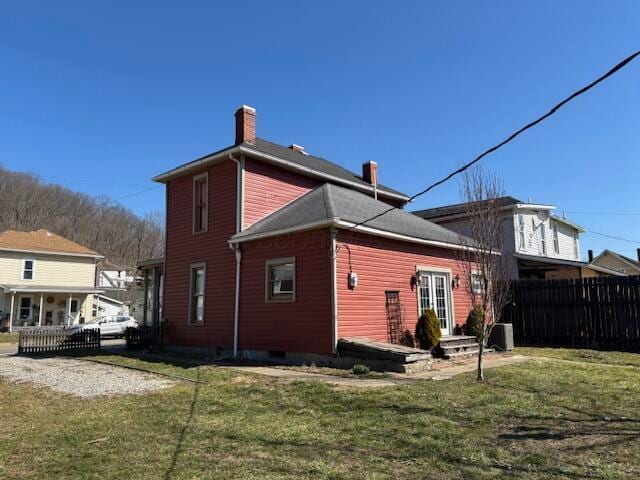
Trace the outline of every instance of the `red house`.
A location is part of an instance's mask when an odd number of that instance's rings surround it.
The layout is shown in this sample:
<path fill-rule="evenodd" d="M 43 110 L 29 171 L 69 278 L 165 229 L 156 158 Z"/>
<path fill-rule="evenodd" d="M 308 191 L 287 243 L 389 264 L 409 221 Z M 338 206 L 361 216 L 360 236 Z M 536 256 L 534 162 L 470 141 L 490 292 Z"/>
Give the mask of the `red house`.
<path fill-rule="evenodd" d="M 244 106 L 237 110 L 235 144 L 159 175 L 154 180 L 166 184 L 167 207 L 163 313 L 167 344 L 205 348 L 220 356 L 283 356 L 295 354 L 335 354 L 338 338 L 359 336 L 386 342 L 396 342 L 404 330 L 413 330 L 420 311 L 433 306 L 440 320 L 443 335 L 452 335 L 455 325 L 465 321 L 470 308 L 457 262 L 458 234 L 399 209 L 360 224 L 394 206 L 401 206 L 409 196 L 379 183 L 376 162 L 365 162 L 361 176 L 327 160 L 307 153 L 301 145 L 282 146 L 256 137 L 256 114 L 253 108 Z"/>

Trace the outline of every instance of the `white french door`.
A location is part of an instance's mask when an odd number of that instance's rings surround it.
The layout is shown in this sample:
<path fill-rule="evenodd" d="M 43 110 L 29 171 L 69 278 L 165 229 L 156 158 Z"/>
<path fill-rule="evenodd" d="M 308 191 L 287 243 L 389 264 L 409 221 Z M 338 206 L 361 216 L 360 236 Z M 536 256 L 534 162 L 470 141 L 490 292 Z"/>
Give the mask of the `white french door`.
<path fill-rule="evenodd" d="M 434 310 L 439 321 L 442 335 L 450 335 L 452 326 L 451 313 L 451 282 L 449 273 L 431 272 L 420 272 L 419 299 L 420 313 L 430 309 Z"/>

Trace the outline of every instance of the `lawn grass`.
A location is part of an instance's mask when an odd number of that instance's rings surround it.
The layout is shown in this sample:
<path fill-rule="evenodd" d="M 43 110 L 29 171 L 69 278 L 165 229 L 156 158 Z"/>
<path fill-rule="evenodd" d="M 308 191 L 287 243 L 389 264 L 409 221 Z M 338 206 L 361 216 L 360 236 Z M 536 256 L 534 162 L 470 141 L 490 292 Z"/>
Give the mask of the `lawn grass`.
<path fill-rule="evenodd" d="M 583 349 L 550 348 L 534 347 L 519 347 L 515 349 L 515 353 L 525 355 L 530 355 L 547 357 L 565 360 L 613 365 L 631 366 L 640 367 L 640 354 L 636 353 L 631 353 L 611 351 L 603 351 Z"/>
<path fill-rule="evenodd" d="M 0 379 L 0 478 L 41 479 L 209 479 L 397 479 L 590 478 L 595 479 L 638 478 L 640 471 L 640 369 L 534 360 L 486 371 L 487 383 L 479 386 L 470 373 L 444 381 L 423 381 L 404 386 L 375 389 L 338 388 L 316 382 L 293 382 L 239 373 L 232 370 L 183 362 L 174 364 L 109 356 L 93 357 L 207 382 L 203 384 L 184 382 L 170 389 L 146 395 L 81 400 L 25 385 L 10 385 Z"/>
<path fill-rule="evenodd" d="M 18 338 L 19 334 L 14 332 L 10 333 L 0 333 L 0 344 L 4 343 L 15 344 L 13 343 L 18 343 Z"/>

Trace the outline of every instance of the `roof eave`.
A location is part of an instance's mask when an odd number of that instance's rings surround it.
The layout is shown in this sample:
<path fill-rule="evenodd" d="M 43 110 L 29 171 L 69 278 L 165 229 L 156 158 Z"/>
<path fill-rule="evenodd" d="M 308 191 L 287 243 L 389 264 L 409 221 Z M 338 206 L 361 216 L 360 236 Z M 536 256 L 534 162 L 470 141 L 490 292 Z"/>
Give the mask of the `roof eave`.
<path fill-rule="evenodd" d="M 50 255 L 67 256 L 79 257 L 101 259 L 105 258 L 105 257 L 96 253 L 81 253 L 63 252 L 40 250 L 27 249 L 23 249 L 17 248 L 17 249 L 5 247 L 0 247 L 0 251 L 6 251 L 19 253 L 38 254 Z"/>
<path fill-rule="evenodd" d="M 370 193 L 374 193 L 374 186 L 370 187 L 353 182 L 300 165 L 286 160 L 276 156 L 267 154 L 243 144 L 232 146 L 179 167 L 151 178 L 154 182 L 165 183 L 174 178 L 187 174 L 189 171 L 210 165 L 218 161 L 223 160 L 236 153 L 245 154 L 285 168 L 294 171 L 303 173 L 304 175 L 331 181 L 340 184 L 365 192 Z M 394 193 L 378 186 L 377 190 L 377 194 L 385 197 L 404 201 L 408 201 L 410 197 L 403 195 Z"/>
<path fill-rule="evenodd" d="M 324 228 L 328 228 L 332 227 L 347 230 L 352 230 L 367 234 L 396 240 L 442 248 L 460 250 L 477 251 L 478 249 L 467 245 L 423 239 L 374 228 L 343 220 L 337 217 L 280 230 L 251 235 L 235 236 L 228 241 L 231 245 L 235 245 L 250 241 L 275 237 L 288 234 L 299 233 Z M 495 255 L 501 255 L 501 252 L 494 252 Z"/>
<path fill-rule="evenodd" d="M 239 234 L 235 235 L 228 240 L 229 244 L 234 245 L 250 241 L 275 237 L 288 234 L 296 233 L 337 226 L 340 218 L 331 218 L 329 219 L 323 220 L 300 225 L 293 227 L 261 233 L 243 235 Z"/>

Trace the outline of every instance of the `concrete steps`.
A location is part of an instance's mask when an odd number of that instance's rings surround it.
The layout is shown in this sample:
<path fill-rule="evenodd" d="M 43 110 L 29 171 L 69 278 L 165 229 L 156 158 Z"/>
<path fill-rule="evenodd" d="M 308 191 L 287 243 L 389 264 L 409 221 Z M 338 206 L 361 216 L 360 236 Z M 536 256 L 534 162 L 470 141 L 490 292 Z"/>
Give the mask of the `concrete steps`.
<path fill-rule="evenodd" d="M 431 353 L 427 351 L 399 345 L 376 341 L 361 337 L 350 337 L 338 339 L 338 357 L 347 362 L 362 363 L 374 370 L 389 371 L 404 373 L 415 373 L 426 370 L 430 370 L 433 360 Z"/>
<path fill-rule="evenodd" d="M 434 350 L 434 355 L 446 359 L 454 359 L 467 358 L 478 354 L 479 350 L 479 345 L 475 337 L 471 336 L 458 335 L 456 336 L 452 336 L 442 337 L 438 346 Z"/>

